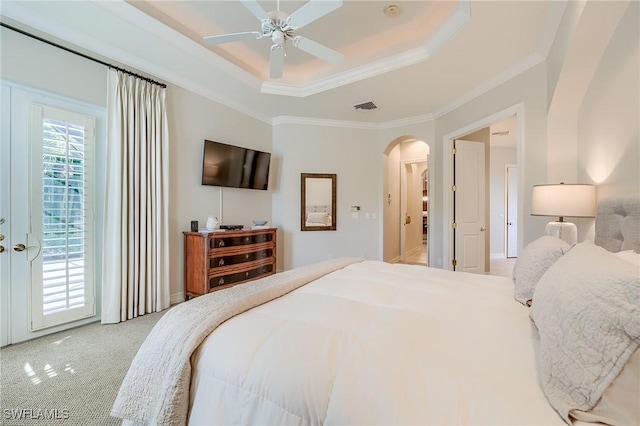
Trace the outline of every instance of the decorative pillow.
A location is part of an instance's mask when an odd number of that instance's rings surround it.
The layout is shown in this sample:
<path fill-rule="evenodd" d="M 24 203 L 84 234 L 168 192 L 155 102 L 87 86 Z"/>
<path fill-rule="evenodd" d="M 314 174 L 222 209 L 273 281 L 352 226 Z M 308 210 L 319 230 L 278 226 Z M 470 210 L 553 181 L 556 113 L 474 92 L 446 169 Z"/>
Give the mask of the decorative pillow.
<path fill-rule="evenodd" d="M 307 216 L 307 222 L 311 223 L 326 224 L 331 222 L 329 220 L 330 216 L 328 213 L 324 212 L 309 212 Z"/>
<path fill-rule="evenodd" d="M 564 241 L 552 236 L 543 236 L 532 242 L 526 246 L 516 260 L 513 270 L 514 294 L 516 300 L 523 304 L 530 306 L 536 284 L 548 268 L 552 265 L 565 253 L 572 247 Z"/>
<path fill-rule="evenodd" d="M 538 329 L 540 337 L 538 363 L 541 386 L 550 403 L 568 423 L 571 410 L 588 411 L 594 407 L 640 345 L 640 274 L 635 266 L 620 259 L 615 255 L 596 245 L 582 243 L 576 245 L 547 270 L 535 288 L 530 316 Z M 614 424 L 625 424 L 625 417 L 621 416 Z"/>
<path fill-rule="evenodd" d="M 570 418 L 583 422 L 592 423 L 600 425 L 613 425 L 617 426 L 632 425 L 640 425 L 640 407 L 637 405 L 640 400 L 640 349 L 637 349 L 627 362 L 621 372 L 604 392 L 597 404 L 590 410 L 586 411 L 578 410 L 570 410 Z"/>

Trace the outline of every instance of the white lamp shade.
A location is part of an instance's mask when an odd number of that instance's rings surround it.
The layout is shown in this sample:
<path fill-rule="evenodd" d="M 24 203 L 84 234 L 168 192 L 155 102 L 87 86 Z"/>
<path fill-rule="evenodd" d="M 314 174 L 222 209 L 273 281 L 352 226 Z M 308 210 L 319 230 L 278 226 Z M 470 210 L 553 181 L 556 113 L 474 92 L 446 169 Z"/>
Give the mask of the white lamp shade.
<path fill-rule="evenodd" d="M 594 185 L 578 184 L 552 184 L 548 185 L 536 185 L 533 187 L 531 215 L 565 217 L 594 217 L 596 212 L 596 194 Z"/>

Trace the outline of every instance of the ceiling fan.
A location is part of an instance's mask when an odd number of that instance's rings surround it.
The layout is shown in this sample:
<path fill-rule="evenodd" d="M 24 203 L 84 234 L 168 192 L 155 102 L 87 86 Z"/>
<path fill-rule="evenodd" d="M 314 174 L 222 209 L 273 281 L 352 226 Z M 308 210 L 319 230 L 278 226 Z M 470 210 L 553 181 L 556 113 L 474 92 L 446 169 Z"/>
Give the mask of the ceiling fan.
<path fill-rule="evenodd" d="M 311 0 L 290 15 L 279 10 L 279 0 L 277 2 L 277 10 L 267 13 L 257 0 L 241 0 L 242 4 L 255 16 L 260 20 L 262 27 L 262 32 L 255 31 L 235 33 L 204 37 L 204 42 L 210 44 L 217 44 L 238 41 L 257 39 L 269 37 L 273 43 L 270 52 L 270 78 L 274 79 L 281 78 L 283 73 L 284 50 L 286 42 L 290 41 L 293 46 L 325 61 L 336 64 L 341 62 L 343 58 L 342 54 L 312 40 L 293 34 L 299 29 L 342 6 L 342 0 Z"/>

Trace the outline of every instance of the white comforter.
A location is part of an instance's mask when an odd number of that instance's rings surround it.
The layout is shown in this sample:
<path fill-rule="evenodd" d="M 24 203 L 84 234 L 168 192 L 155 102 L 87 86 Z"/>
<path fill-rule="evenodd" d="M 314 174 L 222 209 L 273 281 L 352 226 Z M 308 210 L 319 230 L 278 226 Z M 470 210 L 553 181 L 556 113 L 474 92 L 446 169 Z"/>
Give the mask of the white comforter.
<path fill-rule="evenodd" d="M 536 339 L 527 308 L 514 301 L 510 279 L 445 271 L 417 266 L 397 265 L 368 261 L 351 265 L 304 286 L 283 297 L 234 317 L 218 327 L 193 355 L 190 424 L 350 424 L 425 424 L 542 425 L 565 424 L 549 404 L 538 385 L 534 347 Z"/>

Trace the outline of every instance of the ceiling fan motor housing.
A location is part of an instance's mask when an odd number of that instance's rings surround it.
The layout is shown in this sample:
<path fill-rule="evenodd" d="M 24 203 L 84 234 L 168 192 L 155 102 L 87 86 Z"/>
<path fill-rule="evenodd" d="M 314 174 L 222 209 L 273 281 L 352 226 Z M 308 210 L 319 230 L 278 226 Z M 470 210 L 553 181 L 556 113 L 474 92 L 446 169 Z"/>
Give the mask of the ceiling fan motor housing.
<path fill-rule="evenodd" d="M 267 36 L 271 38 L 274 44 L 282 45 L 287 38 L 293 37 L 294 28 L 292 27 L 291 22 L 287 13 L 279 11 L 269 12 L 269 18 L 262 20 L 262 26 L 263 36 Z"/>

